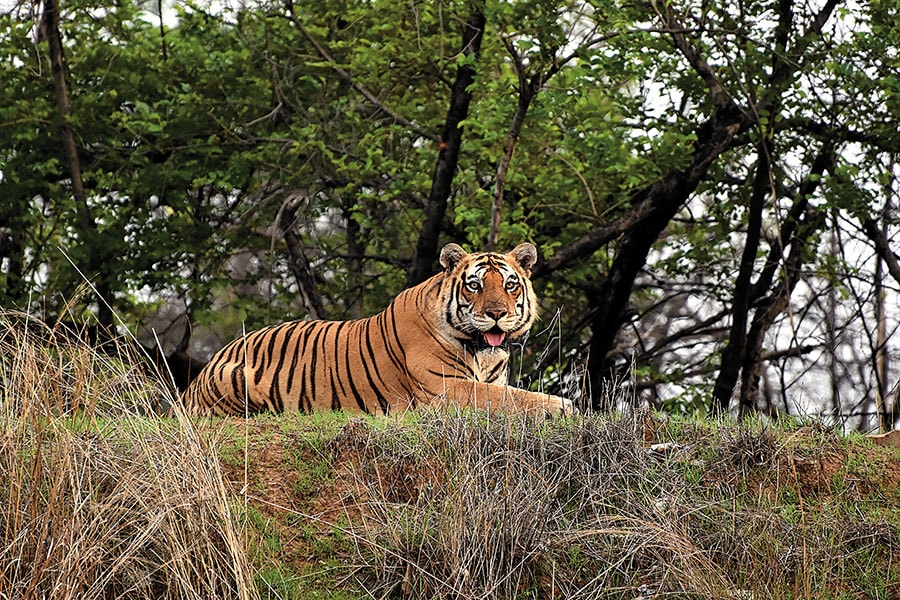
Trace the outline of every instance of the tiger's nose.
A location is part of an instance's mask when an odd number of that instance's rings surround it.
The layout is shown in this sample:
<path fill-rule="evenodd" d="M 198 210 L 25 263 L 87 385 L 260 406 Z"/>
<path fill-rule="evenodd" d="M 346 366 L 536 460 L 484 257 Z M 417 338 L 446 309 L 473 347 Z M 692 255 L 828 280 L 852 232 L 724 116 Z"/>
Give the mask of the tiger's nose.
<path fill-rule="evenodd" d="M 508 314 L 508 310 L 501 308 L 494 308 L 490 309 L 486 309 L 485 312 L 487 315 L 496 321 L 498 321 L 504 317 Z"/>

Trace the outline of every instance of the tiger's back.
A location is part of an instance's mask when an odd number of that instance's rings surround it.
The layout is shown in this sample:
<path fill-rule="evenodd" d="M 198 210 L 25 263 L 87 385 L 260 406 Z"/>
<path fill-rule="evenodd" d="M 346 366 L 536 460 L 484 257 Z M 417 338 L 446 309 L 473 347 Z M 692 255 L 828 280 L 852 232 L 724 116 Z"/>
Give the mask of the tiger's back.
<path fill-rule="evenodd" d="M 565 399 L 506 386 L 508 355 L 505 344 L 528 331 L 536 314 L 536 300 L 528 278 L 537 253 L 530 244 L 522 244 L 509 254 L 485 253 L 466 254 L 458 245 L 448 244 L 440 254 L 444 271 L 419 285 L 401 292 L 384 312 L 366 319 L 347 321 L 294 321 L 259 329 L 233 341 L 218 351 L 183 395 L 183 404 L 191 414 L 241 414 L 265 411 L 310 411 L 343 409 L 352 412 L 387 413 L 436 402 L 520 410 L 569 411 L 572 403 Z"/>
<path fill-rule="evenodd" d="M 190 412 L 209 414 L 238 414 L 268 411 L 280 412 L 298 410 L 307 412 L 342 409 L 355 412 L 387 413 L 396 399 L 414 396 L 406 371 L 403 343 L 396 335 L 384 335 L 385 329 L 396 333 L 396 327 L 385 327 L 386 315 L 382 313 L 369 319 L 350 321 L 293 321 L 254 331 L 229 343 L 218 352 L 184 393 L 183 402 Z"/>

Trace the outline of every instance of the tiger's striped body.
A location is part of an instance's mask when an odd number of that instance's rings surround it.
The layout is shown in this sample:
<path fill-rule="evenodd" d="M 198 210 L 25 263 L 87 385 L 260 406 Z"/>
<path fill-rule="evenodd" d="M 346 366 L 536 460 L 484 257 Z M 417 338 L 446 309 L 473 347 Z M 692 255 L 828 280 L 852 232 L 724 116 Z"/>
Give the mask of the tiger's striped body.
<path fill-rule="evenodd" d="M 437 402 L 524 411 L 566 412 L 572 409 L 569 400 L 507 386 L 509 355 L 503 344 L 528 332 L 536 313 L 536 300 L 528 277 L 537 255 L 532 245 L 524 243 L 508 254 L 488 253 L 466 254 L 458 245 L 448 244 L 440 253 L 444 272 L 400 293 L 385 311 L 367 319 L 348 321 L 294 321 L 254 331 L 222 348 L 185 391 L 182 402 L 192 414 L 236 414 L 292 410 L 310 411 L 343 409 L 351 412 L 388 413 Z"/>

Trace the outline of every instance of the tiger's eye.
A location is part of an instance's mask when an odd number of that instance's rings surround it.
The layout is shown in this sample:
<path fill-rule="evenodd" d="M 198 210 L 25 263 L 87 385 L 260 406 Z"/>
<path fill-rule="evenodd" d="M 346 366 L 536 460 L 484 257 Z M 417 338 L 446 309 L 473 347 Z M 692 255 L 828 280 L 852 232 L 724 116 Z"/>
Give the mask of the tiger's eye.
<path fill-rule="evenodd" d="M 476 293 L 481 290 L 481 286 L 480 282 L 476 281 L 477 280 L 467 281 L 465 286 L 468 291 L 472 293 Z"/>
<path fill-rule="evenodd" d="M 519 282 L 516 280 L 511 279 L 506 282 L 505 287 L 506 291 L 511 292 L 512 292 L 516 291 L 519 287 Z"/>

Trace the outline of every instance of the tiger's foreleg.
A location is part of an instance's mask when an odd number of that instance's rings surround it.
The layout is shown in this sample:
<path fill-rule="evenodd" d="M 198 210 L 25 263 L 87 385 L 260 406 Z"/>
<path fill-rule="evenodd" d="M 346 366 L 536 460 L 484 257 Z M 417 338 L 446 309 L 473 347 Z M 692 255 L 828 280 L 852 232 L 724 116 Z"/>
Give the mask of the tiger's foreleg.
<path fill-rule="evenodd" d="M 507 385 L 494 384 L 456 379 L 445 381 L 445 387 L 440 395 L 453 405 L 468 406 L 476 408 L 540 414 L 546 413 L 563 415 L 575 413 L 575 409 L 572 401 L 562 397 L 530 391 Z"/>

